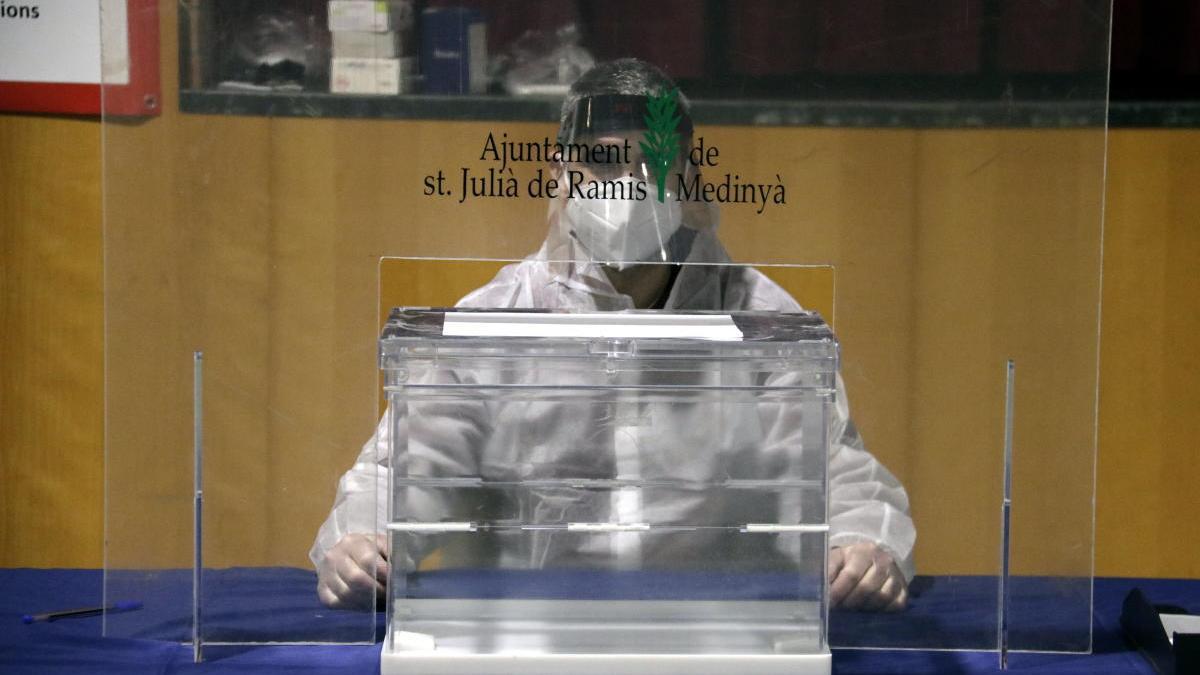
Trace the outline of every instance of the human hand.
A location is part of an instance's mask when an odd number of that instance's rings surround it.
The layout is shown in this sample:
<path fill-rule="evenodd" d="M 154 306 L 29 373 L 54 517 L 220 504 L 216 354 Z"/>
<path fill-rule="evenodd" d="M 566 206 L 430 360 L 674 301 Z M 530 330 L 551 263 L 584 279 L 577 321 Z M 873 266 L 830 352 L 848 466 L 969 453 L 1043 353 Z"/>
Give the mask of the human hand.
<path fill-rule="evenodd" d="M 328 607 L 342 609 L 369 609 L 374 607 L 377 599 L 384 597 L 385 583 L 390 570 L 386 549 L 387 540 L 384 534 L 351 534 L 344 536 L 326 555 L 318 570 L 318 597 Z"/>
<path fill-rule="evenodd" d="M 865 542 L 831 549 L 829 556 L 830 606 L 854 610 L 895 612 L 906 608 L 908 598 L 907 583 L 898 565 L 886 551 L 874 543 Z"/>

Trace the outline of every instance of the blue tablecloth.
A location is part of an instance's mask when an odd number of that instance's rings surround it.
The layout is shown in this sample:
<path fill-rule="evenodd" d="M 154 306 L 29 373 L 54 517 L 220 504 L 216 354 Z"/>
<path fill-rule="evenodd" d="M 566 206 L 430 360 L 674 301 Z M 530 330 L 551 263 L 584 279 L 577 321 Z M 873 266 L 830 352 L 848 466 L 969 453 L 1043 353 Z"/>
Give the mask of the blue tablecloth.
<path fill-rule="evenodd" d="M 192 664 L 190 648 L 177 643 L 133 637 L 103 639 L 99 617 L 22 625 L 20 615 L 100 603 L 101 573 L 96 570 L 0 569 L 0 673 L 171 673 L 175 672 L 266 673 L 378 672 L 380 645 L 208 647 L 206 663 Z M 211 631 L 228 639 L 271 639 L 273 635 L 320 637 L 331 635 L 369 640 L 382 634 L 382 618 L 325 610 L 315 602 L 313 573 L 298 569 L 258 568 L 212 571 L 207 581 Z M 919 595 L 910 611 L 896 616 L 836 612 L 831 621 L 834 644 L 865 644 L 885 631 L 896 640 L 919 639 L 925 631 L 944 630 L 967 647 L 994 639 L 995 622 L 971 603 L 994 598 L 995 580 L 979 577 L 918 578 Z M 1155 602 L 1177 604 L 1193 611 L 1200 610 L 1200 581 L 1125 579 L 1098 579 L 1095 586 L 1093 655 L 1013 654 L 1009 669 L 1024 673 L 1152 673 L 1147 663 L 1123 642 L 1118 621 L 1122 599 L 1136 585 Z M 835 673 L 999 673 L 995 652 L 834 649 Z M 158 573 L 141 598 L 147 609 L 123 615 L 115 626 L 123 635 L 186 638 L 190 624 L 190 577 L 186 571 Z M 451 572 L 428 578 L 429 588 L 463 588 L 474 582 L 471 572 Z M 766 578 L 761 585 L 741 585 L 739 596 L 771 597 L 775 592 Z M 1056 607 L 1047 607 L 1043 618 L 1047 630 L 1054 628 Z M 580 580 L 566 574 L 558 582 L 578 592 Z M 652 581 L 651 586 L 673 593 L 667 580 Z M 613 593 L 613 584 L 596 586 L 604 594 Z M 1070 612 L 1078 612 L 1077 602 L 1064 602 Z M 519 590 L 520 581 L 508 585 Z"/>

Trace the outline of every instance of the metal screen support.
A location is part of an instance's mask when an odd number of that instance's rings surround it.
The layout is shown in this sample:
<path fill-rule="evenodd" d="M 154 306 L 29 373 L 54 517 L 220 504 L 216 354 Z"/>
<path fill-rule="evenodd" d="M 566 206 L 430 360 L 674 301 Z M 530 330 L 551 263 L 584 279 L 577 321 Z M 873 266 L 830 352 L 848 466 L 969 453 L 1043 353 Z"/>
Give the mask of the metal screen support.
<path fill-rule="evenodd" d="M 1003 670 L 1007 670 L 1009 646 L 1008 621 L 1010 605 L 1010 587 L 1009 583 L 1010 567 L 1012 484 L 1015 364 L 1011 358 L 1006 363 L 1006 391 L 1005 396 L 1003 489 L 1001 511 L 1001 573 L 998 589 L 998 631 L 997 640 L 999 655 L 999 667 Z"/>
<path fill-rule="evenodd" d="M 197 350 L 193 355 L 193 372 L 194 376 L 193 399 L 193 459 L 194 463 L 193 484 L 194 491 L 193 514 L 194 547 L 192 580 L 193 590 L 192 642 L 194 663 L 202 662 L 201 611 L 202 587 L 202 523 L 203 501 L 202 478 L 203 436 L 203 410 L 202 406 L 203 384 L 203 353 Z"/>

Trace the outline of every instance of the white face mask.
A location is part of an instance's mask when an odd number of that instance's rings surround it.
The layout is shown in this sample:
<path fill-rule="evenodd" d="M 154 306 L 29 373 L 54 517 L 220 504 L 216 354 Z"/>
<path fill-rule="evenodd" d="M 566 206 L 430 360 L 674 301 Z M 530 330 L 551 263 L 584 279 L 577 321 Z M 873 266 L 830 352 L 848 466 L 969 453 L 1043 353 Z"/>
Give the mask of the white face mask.
<path fill-rule="evenodd" d="M 650 185 L 644 200 L 589 198 L 571 198 L 566 205 L 566 216 L 570 224 L 572 234 L 591 255 L 593 260 L 607 263 L 620 271 L 640 262 L 667 261 L 667 243 L 682 224 L 682 208 L 674 193 L 666 192 L 663 203 L 658 201 L 656 186 Z M 623 178 L 616 181 L 624 184 L 625 194 L 636 194 L 636 178 Z"/>

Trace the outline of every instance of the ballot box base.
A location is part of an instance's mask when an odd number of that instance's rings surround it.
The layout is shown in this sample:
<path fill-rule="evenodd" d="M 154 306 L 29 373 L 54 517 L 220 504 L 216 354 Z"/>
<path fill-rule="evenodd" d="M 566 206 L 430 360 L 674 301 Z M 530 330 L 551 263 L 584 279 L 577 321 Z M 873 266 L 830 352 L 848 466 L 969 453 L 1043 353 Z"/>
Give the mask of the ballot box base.
<path fill-rule="evenodd" d="M 434 651 L 394 651 L 390 635 L 381 656 L 381 675 L 407 675 L 413 673 L 432 675 L 456 675 L 462 673 L 489 675 L 724 675 L 731 673 L 743 673 L 747 675 L 826 675 L 831 674 L 831 655 L 827 648 L 820 652 L 801 654 L 565 654 L 506 653 L 488 654 L 441 654 Z"/>

